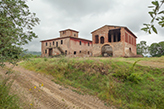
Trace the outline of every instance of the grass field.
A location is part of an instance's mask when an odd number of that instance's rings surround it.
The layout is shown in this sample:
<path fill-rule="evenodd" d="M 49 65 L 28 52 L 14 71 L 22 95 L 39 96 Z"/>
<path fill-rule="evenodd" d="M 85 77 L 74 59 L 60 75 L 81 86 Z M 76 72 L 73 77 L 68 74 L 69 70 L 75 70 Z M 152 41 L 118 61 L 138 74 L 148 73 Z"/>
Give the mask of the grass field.
<path fill-rule="evenodd" d="M 88 59 L 80 58 L 72 58 L 70 59 L 62 57 L 60 58 L 34 58 L 24 62 L 20 64 L 27 69 L 40 73 L 51 75 L 55 78 L 52 81 L 62 85 L 75 87 L 77 90 L 73 90 L 80 94 L 84 94 L 88 93 L 92 95 L 98 96 L 98 97 L 106 102 L 105 105 L 113 105 L 121 109 L 123 108 L 138 109 L 164 109 L 164 68 L 161 67 L 164 61 L 164 57 L 158 58 L 86 58 Z M 157 63 L 161 63 L 159 67 L 151 66 L 152 62 Z M 150 63 L 143 66 L 141 66 L 144 62 Z M 136 63 L 142 64 L 140 66 Z"/>

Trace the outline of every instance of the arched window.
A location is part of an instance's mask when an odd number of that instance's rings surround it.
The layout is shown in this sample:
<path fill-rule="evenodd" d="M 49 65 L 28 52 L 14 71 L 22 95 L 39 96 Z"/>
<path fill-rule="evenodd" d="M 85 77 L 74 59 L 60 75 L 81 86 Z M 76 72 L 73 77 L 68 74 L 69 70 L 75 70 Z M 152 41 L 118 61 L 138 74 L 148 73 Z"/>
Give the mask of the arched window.
<path fill-rule="evenodd" d="M 100 43 L 103 44 L 104 44 L 104 39 L 103 35 L 100 39 Z"/>

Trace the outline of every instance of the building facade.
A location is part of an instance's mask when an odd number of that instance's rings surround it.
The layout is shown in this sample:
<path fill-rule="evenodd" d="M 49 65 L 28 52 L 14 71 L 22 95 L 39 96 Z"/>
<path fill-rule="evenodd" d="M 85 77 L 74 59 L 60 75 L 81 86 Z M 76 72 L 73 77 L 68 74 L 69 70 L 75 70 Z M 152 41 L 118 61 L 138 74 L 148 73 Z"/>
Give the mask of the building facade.
<path fill-rule="evenodd" d="M 46 40 L 41 41 L 42 45 L 41 47 L 42 57 L 54 56 L 57 55 L 64 54 L 71 57 L 80 57 L 97 56 L 101 56 L 99 55 L 106 56 L 120 57 L 129 56 L 135 56 L 136 54 L 136 39 L 137 37 L 126 27 L 120 26 L 116 26 L 106 25 L 96 30 L 92 32 L 91 31 L 92 37 L 92 41 L 85 39 L 79 38 L 78 35 L 79 32 L 74 30 L 69 29 L 65 30 L 59 31 L 60 35 L 60 37 L 58 38 Z"/>
<path fill-rule="evenodd" d="M 92 40 L 93 48 L 92 53 L 93 51 L 93 56 L 100 56 L 98 55 L 107 56 L 121 57 L 126 56 L 132 56 L 136 55 L 136 38 L 137 38 L 127 27 L 117 26 L 106 25 L 96 30 L 91 33 L 92 35 Z"/>
<path fill-rule="evenodd" d="M 57 38 L 46 40 L 41 41 L 41 54 L 42 52 L 41 56 L 44 57 L 46 57 L 58 55 L 62 55 L 61 54 L 73 57 L 79 56 L 80 57 L 85 57 L 83 56 L 87 57 L 93 55 L 91 54 L 92 48 L 92 41 L 80 38 L 78 38 L 78 34 L 79 32 L 74 30 L 68 29 L 66 30 L 60 31 L 60 36 L 61 37 Z"/>

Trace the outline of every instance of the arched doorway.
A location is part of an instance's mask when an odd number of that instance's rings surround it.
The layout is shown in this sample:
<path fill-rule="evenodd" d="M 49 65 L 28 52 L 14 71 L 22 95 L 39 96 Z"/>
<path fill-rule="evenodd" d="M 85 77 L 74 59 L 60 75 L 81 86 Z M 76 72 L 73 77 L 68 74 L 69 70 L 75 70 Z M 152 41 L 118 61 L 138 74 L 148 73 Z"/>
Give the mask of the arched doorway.
<path fill-rule="evenodd" d="M 107 45 L 102 46 L 101 50 L 102 56 L 106 57 L 113 56 L 113 49 L 109 44 L 105 44 Z"/>

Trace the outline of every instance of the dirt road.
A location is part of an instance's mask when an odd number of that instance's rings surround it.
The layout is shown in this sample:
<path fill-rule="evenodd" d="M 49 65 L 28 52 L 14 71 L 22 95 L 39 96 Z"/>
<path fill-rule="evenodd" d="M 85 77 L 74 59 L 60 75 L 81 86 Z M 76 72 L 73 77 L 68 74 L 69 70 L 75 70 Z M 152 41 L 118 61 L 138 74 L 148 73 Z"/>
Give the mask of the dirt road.
<path fill-rule="evenodd" d="M 51 81 L 52 79 L 52 77 L 50 77 L 36 73 L 32 71 L 27 70 L 19 66 L 17 66 L 13 69 L 15 72 L 9 76 L 14 80 L 12 87 L 13 93 L 17 93 L 20 97 L 21 101 L 22 102 L 26 104 L 22 108 L 29 109 L 33 108 L 38 109 L 114 109 L 114 107 L 109 107 L 105 106 L 103 102 L 101 101 L 96 97 L 91 96 L 87 95 L 80 95 L 77 93 L 72 91 L 72 90 L 59 85 Z M 6 70 L 0 69 L 0 76 L 1 74 L 4 78 Z M 8 64 L 5 66 L 10 67 L 12 66 Z"/>

